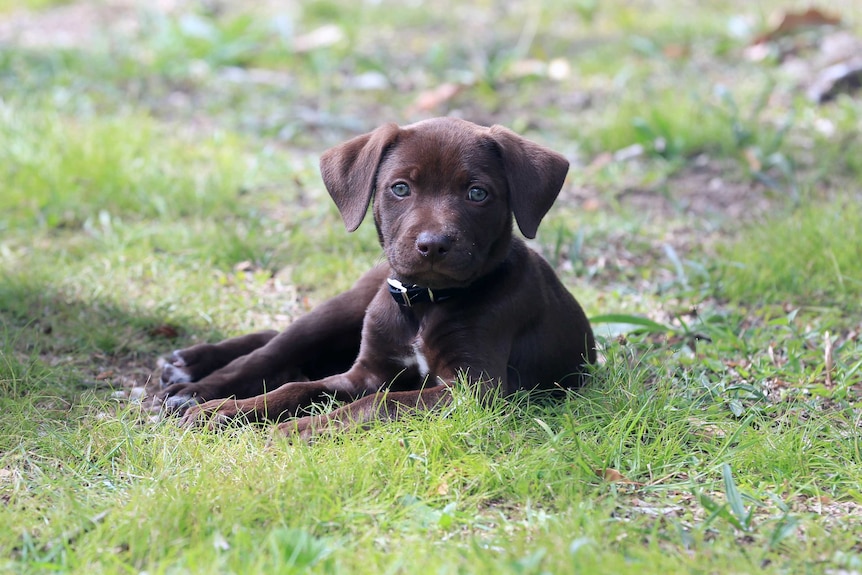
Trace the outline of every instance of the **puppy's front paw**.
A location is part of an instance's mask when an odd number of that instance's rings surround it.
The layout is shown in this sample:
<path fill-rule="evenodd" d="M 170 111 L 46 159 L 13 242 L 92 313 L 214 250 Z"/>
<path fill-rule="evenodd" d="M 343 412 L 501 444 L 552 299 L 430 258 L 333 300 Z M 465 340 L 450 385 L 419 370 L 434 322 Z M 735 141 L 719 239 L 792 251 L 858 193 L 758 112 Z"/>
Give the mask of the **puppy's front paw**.
<path fill-rule="evenodd" d="M 194 377 L 190 370 L 186 361 L 182 355 L 182 350 L 175 350 L 169 358 L 159 358 L 158 363 L 161 370 L 160 380 L 160 385 L 162 389 L 175 384 L 188 383 L 194 381 Z"/>
<path fill-rule="evenodd" d="M 310 442 L 315 434 L 315 429 L 311 421 L 313 417 L 304 417 L 285 422 L 277 425 L 271 437 L 270 442 L 274 442 L 285 439 L 289 441 L 297 440 Z"/>
<path fill-rule="evenodd" d="M 195 426 L 202 426 L 212 428 L 222 427 L 239 418 L 243 418 L 252 421 L 257 419 L 252 415 L 254 411 L 245 406 L 243 400 L 225 399 L 212 400 L 204 403 L 189 406 L 185 411 L 179 421 L 179 425 L 184 427 Z"/>
<path fill-rule="evenodd" d="M 204 392 L 206 388 L 202 389 L 200 384 L 196 383 L 176 383 L 163 388 L 155 393 L 153 400 L 153 407 L 159 410 L 166 415 L 182 415 L 191 407 L 204 402 L 207 396 Z"/>
<path fill-rule="evenodd" d="M 280 424 L 276 428 L 275 435 L 279 437 L 286 437 L 289 439 L 298 439 L 303 441 L 310 442 L 319 437 L 326 435 L 333 435 L 347 428 L 346 426 L 337 420 L 331 420 L 326 416 L 307 416 L 288 421 Z"/>
<path fill-rule="evenodd" d="M 197 405 L 201 402 L 201 398 L 191 393 L 179 393 L 172 395 L 167 395 L 162 398 L 161 408 L 168 414 L 172 414 L 183 415 L 189 408 Z"/>
<path fill-rule="evenodd" d="M 227 353 L 217 345 L 204 343 L 173 351 L 168 358 L 159 358 L 159 365 L 161 369 L 160 382 L 162 388 L 172 385 L 199 381 L 208 376 L 231 361 L 235 356 Z"/>

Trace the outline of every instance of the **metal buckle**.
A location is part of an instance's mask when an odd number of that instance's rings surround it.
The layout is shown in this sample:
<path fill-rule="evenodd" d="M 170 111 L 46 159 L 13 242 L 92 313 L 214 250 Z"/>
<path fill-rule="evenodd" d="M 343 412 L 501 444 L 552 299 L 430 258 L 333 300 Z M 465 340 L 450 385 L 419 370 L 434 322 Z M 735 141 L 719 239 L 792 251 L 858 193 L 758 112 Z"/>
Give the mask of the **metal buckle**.
<path fill-rule="evenodd" d="M 387 278 L 387 282 L 391 287 L 400 292 L 401 296 L 404 301 L 404 305 L 408 307 L 412 307 L 407 288 L 398 280 L 393 278 Z"/>

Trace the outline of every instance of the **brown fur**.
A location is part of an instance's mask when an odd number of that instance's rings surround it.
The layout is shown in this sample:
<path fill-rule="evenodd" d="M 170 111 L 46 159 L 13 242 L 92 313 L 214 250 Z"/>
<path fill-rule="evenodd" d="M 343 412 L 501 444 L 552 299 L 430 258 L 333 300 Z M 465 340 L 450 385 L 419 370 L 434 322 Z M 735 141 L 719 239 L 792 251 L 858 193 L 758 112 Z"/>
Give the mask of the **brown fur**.
<path fill-rule="evenodd" d="M 549 265 L 512 233 L 512 216 L 525 236 L 532 237 L 559 192 L 569 165 L 562 156 L 499 126 L 487 128 L 452 118 L 438 118 L 399 128 L 391 123 L 329 150 L 321 157 L 322 177 L 350 232 L 359 226 L 374 197 L 373 214 L 386 261 L 365 274 L 350 290 L 320 305 L 280 333 L 264 332 L 176 351 L 163 368 L 161 397 L 168 409 L 182 413 L 182 424 L 235 419 L 284 421 L 279 429 L 307 437 L 323 430 L 343 429 L 377 419 L 394 419 L 406 411 L 444 406 L 451 398 L 449 385 L 463 372 L 483 396 L 495 390 L 507 395 L 519 389 L 551 389 L 581 385 L 585 366 L 595 360 L 593 335 L 582 309 L 556 277 Z M 446 301 L 399 305 L 388 292 L 387 277 L 434 290 L 455 290 Z M 330 396 L 348 404 L 324 416 L 304 416 L 306 409 Z M 400 196 L 393 192 L 395 184 L 406 184 L 408 192 Z"/>

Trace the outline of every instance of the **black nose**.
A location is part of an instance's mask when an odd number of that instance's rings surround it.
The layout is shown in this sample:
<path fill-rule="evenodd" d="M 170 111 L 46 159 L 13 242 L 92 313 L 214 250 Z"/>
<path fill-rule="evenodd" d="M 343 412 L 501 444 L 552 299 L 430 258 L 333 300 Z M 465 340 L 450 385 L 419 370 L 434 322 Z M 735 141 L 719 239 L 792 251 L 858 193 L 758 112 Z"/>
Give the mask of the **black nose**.
<path fill-rule="evenodd" d="M 433 258 L 439 258 L 445 256 L 451 248 L 452 241 L 451 237 L 445 234 L 423 231 L 418 236 L 416 240 L 416 248 L 423 256 Z"/>

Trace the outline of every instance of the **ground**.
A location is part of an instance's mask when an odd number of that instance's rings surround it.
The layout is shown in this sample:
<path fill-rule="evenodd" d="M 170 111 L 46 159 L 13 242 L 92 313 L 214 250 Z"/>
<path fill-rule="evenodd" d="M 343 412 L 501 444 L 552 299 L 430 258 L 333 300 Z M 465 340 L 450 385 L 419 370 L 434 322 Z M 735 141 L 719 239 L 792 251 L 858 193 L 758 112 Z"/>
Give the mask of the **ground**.
<path fill-rule="evenodd" d="M 13 572 L 551 572 L 861 572 L 862 396 L 862 93 L 858 73 L 862 18 L 853 0 L 833 2 L 819 10 L 791 2 L 610 1 L 423 3 L 314 1 L 265 3 L 0 0 L 0 524 L 0 567 Z M 585 388 L 556 404 L 525 397 L 483 408 L 459 385 L 459 405 L 444 417 L 421 417 L 307 445 L 271 441 L 269 427 L 187 431 L 148 407 L 159 356 L 177 347 L 285 324 L 349 284 L 381 256 L 372 225 L 347 235 L 320 181 L 316 160 L 326 148 L 387 121 L 403 123 L 443 114 L 502 124 L 565 154 L 573 165 L 562 192 L 533 242 L 588 311 L 600 340 L 601 359 Z"/>

